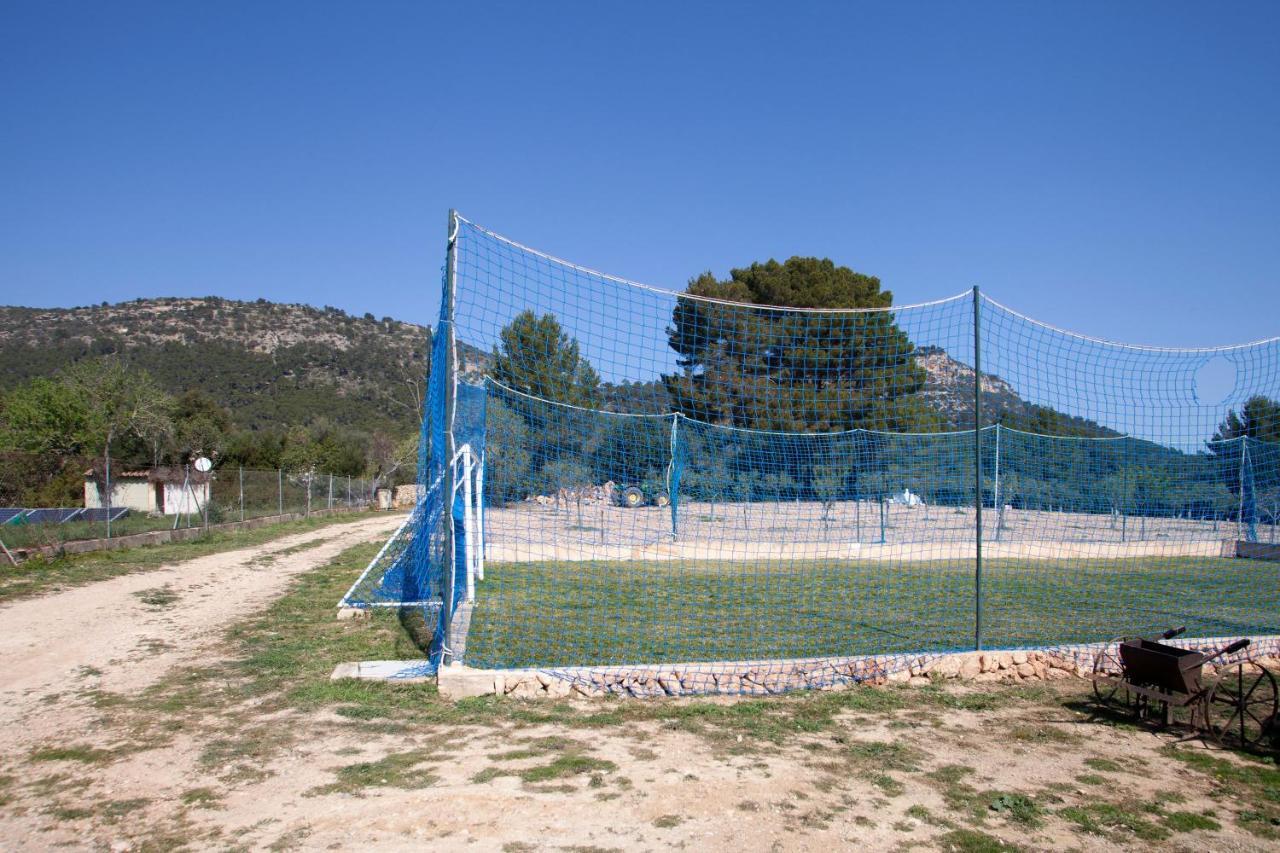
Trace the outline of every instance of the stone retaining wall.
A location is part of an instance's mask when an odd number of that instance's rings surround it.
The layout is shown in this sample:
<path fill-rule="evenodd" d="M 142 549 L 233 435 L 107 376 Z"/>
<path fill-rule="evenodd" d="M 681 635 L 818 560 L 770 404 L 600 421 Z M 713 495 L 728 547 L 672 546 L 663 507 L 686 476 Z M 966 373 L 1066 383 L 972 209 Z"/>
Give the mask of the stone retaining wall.
<path fill-rule="evenodd" d="M 516 698 L 587 698 L 611 694 L 638 697 L 655 697 L 709 694 L 766 695 L 806 689 L 833 690 L 859 684 L 899 683 L 919 686 L 951 680 L 1016 683 L 1086 677 L 1092 672 L 1095 659 L 1107 644 L 1079 644 L 1035 650 L 1007 650 L 915 655 L 897 655 L 776 661 L 535 670 L 476 670 L 454 663 L 439 670 L 440 693 L 453 698 L 489 694 L 507 695 Z M 1256 637 L 1245 654 L 1252 659 L 1280 659 L 1280 636 Z M 1236 637 L 1180 640 L 1171 643 L 1184 648 L 1211 650 L 1225 646 Z M 1244 659 L 1245 655 L 1236 655 L 1224 663 Z"/>

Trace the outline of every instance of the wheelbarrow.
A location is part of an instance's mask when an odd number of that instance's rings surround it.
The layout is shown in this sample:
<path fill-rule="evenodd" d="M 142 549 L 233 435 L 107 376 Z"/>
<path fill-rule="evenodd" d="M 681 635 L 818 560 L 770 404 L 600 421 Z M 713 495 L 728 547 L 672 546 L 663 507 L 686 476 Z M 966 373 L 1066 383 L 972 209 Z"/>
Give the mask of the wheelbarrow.
<path fill-rule="evenodd" d="M 1096 657 L 1092 677 L 1094 694 L 1100 704 L 1164 726 L 1173 724 L 1175 708 L 1188 709 L 1190 728 L 1199 736 L 1207 735 L 1221 744 L 1232 742 L 1246 748 L 1258 747 L 1270 733 L 1280 709 L 1280 694 L 1274 674 L 1248 658 L 1212 667 L 1209 674 L 1205 665 L 1248 648 L 1251 640 L 1241 639 L 1212 651 L 1189 650 L 1161 642 L 1181 635 L 1186 628 L 1175 628 L 1153 637 L 1125 637 L 1108 643 Z"/>

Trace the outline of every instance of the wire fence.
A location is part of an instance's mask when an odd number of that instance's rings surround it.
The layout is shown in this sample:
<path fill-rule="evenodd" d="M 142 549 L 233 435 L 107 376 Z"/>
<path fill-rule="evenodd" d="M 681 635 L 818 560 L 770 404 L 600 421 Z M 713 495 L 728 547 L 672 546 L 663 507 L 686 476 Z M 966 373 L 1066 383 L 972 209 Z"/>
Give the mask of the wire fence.
<path fill-rule="evenodd" d="M 160 466 L 142 470 L 103 469 L 99 477 L 86 459 L 64 464 L 60 484 L 46 474 L 44 483 L 39 480 L 41 466 L 33 454 L 4 453 L 0 457 L 0 541 L 11 550 L 49 547 L 76 540 L 119 537 L 145 532 L 202 527 L 266 517 L 289 515 L 307 516 L 319 510 L 372 507 L 376 502 L 376 491 L 388 485 L 376 479 L 307 471 L 265 470 L 224 465 L 204 474 L 189 466 Z M 73 484 L 82 479 L 82 493 L 76 496 Z M 72 479 L 66 469 L 83 475 Z"/>

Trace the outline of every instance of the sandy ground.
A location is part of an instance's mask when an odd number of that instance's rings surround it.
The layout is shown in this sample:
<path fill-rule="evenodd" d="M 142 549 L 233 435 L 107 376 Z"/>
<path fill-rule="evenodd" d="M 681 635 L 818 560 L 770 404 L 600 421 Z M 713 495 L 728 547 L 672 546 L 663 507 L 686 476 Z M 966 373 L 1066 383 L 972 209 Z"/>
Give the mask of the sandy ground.
<path fill-rule="evenodd" d="M 895 711 L 845 712 L 831 725 L 796 727 L 781 745 L 755 744 L 658 721 L 615 726 L 548 724 L 535 716 L 496 715 L 491 723 L 422 724 L 408 729 L 340 716 L 331 709 L 254 712 L 255 697 L 237 702 L 227 718 L 111 760 L 34 760 L 33 749 L 75 743 L 107 750 L 133 736 L 92 698 L 99 689 L 129 697 L 185 664 L 206 664 L 232 653 L 223 633 L 283 590 L 290 579 L 356 543 L 385 536 L 401 520 L 396 516 L 341 525 L 20 603 L 0 610 L 0 682 L 4 715 L 0 733 L 0 840 L 5 849 L 242 849 L 654 850 L 671 848 L 745 851 L 955 849 L 947 833 L 972 826 L 949 796 L 973 791 L 981 830 L 1027 849 L 1267 850 L 1276 844 L 1240 829 L 1234 821 L 1251 806 L 1168 756 L 1172 736 L 1099 725 L 1078 702 L 1079 683 L 1035 700 L 1002 701 L 983 711 L 910 705 Z M 1092 834 L 1055 814 L 1059 808 L 1098 801 L 1155 802 L 1176 785 L 1183 799 L 1164 808 L 1214 815 L 1223 828 L 1177 832 L 1155 841 L 1112 826 Z M 1056 816 L 1030 827 L 988 807 L 1000 792 L 1023 793 L 1049 805 Z M 593 763 L 586 770 L 544 779 L 520 775 L 566 755 Z M 357 786 L 333 787 L 341 772 L 363 762 L 383 762 Z M 156 611 L 143 600 L 167 587 L 187 605 Z M 157 706 L 156 722 L 175 711 Z"/>
<path fill-rule="evenodd" d="M 932 559 L 972 556 L 976 513 L 970 508 L 901 505 L 888 502 L 882 505 L 872 501 L 841 501 L 826 507 L 816 502 L 787 501 L 743 503 L 684 502 L 680 506 L 673 538 L 671 509 L 653 506 L 630 509 L 591 499 L 579 506 L 570 500 L 531 501 L 485 509 L 486 557 L 497 562 L 545 559 L 623 559 L 643 557 L 645 549 L 670 547 L 674 556 L 709 559 L 743 559 L 758 556 L 754 551 L 783 548 L 803 558 L 848 557 L 908 559 Z M 1235 523 L 1199 519 L 1114 517 L 1110 515 L 1007 508 L 1003 514 L 988 506 L 984 511 L 984 542 L 990 554 L 1043 558 L 1081 556 L 1111 557 L 1192 555 L 1215 556 L 1244 533 Z M 1274 541 L 1277 533 L 1270 525 L 1257 525 L 1260 541 Z"/>

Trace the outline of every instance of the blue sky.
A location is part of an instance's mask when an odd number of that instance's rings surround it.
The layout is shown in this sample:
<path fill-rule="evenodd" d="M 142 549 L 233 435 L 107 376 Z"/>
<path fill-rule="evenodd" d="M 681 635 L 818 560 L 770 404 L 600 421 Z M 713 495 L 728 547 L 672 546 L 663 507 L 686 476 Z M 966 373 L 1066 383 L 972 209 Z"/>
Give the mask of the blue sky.
<path fill-rule="evenodd" d="M 824 255 L 882 279 L 902 303 L 949 295 L 976 284 L 1002 302 L 1058 325 L 1138 343 L 1204 345 L 1267 337 L 1280 331 L 1280 4 L 1103 3 L 730 4 L 625 4 L 11 3 L 0 19 L 0 303 L 44 306 L 73 305 L 165 294 L 308 302 L 422 322 L 434 319 L 447 208 L 537 248 L 620 275 L 678 289 L 694 274 L 791 254 Z"/>

